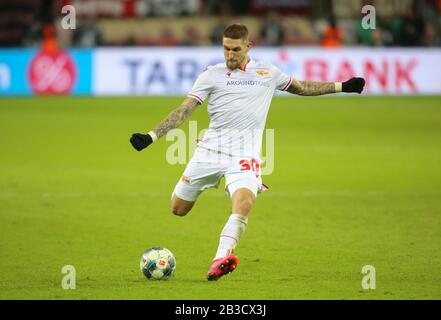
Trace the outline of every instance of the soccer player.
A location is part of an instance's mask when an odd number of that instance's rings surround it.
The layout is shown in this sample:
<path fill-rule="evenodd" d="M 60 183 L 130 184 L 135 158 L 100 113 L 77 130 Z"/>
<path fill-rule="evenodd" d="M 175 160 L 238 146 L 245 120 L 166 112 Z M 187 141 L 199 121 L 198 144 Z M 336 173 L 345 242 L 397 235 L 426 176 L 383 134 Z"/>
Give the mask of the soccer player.
<path fill-rule="evenodd" d="M 262 137 L 267 115 L 275 89 L 303 96 L 314 96 L 344 92 L 362 93 L 365 82 L 363 78 L 354 78 L 342 83 L 306 81 L 299 81 L 286 74 L 268 62 L 253 60 L 248 54 L 252 46 L 246 26 L 239 24 L 234 24 L 227 27 L 223 34 L 223 44 L 225 63 L 210 66 L 200 74 L 193 87 L 179 107 L 172 112 L 155 128 L 146 134 L 136 133 L 129 140 L 136 150 L 141 151 L 173 129 L 177 128 L 184 123 L 194 110 L 208 98 L 209 127 L 202 140 L 197 142 L 197 147 L 193 156 L 175 187 L 171 199 L 171 211 L 178 216 L 184 216 L 191 210 L 200 194 L 207 188 L 218 187 L 221 178 L 225 176 L 225 191 L 231 197 L 232 207 L 231 213 L 221 233 L 218 248 L 207 276 L 207 280 L 216 280 L 234 270 L 238 263 L 238 259 L 233 253 L 248 224 L 248 217 L 258 193 L 266 189 L 260 175 L 260 156 Z"/>

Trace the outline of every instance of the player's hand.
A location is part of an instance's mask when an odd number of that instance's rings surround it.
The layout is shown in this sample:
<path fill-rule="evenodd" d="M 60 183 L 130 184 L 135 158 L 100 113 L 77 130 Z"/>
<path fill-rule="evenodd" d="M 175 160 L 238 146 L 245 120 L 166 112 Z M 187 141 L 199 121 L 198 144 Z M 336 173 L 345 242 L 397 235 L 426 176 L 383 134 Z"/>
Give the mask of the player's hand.
<path fill-rule="evenodd" d="M 364 78 L 358 78 L 353 78 L 345 82 L 343 82 L 342 87 L 342 91 L 345 92 L 351 93 L 352 92 L 356 92 L 360 94 L 363 90 L 365 85 L 365 81 Z"/>
<path fill-rule="evenodd" d="M 153 141 L 152 137 L 148 134 L 134 133 L 130 139 L 130 141 L 133 147 L 138 151 L 140 151 L 150 145 Z"/>

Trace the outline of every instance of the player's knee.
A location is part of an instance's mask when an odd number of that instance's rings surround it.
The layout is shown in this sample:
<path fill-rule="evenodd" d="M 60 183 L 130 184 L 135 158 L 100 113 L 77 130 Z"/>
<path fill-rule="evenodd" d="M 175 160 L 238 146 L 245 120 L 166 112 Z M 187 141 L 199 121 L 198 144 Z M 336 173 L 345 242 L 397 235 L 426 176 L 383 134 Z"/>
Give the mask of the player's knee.
<path fill-rule="evenodd" d="M 237 205 L 240 209 L 241 211 L 245 212 L 249 212 L 251 209 L 254 202 L 254 201 L 253 197 L 249 196 L 244 196 L 246 197 L 240 197 L 237 201 Z"/>
<path fill-rule="evenodd" d="M 172 213 L 175 215 L 179 216 L 183 216 L 187 215 L 187 213 L 192 209 L 190 208 L 185 207 L 174 205 L 173 205 L 171 209 Z"/>
<path fill-rule="evenodd" d="M 178 207 L 172 207 L 171 210 L 174 215 L 179 216 L 185 216 L 188 212 L 185 211 Z"/>
<path fill-rule="evenodd" d="M 174 215 L 181 216 L 185 216 L 192 208 L 194 204 L 194 202 L 186 201 L 177 197 L 178 196 L 173 195 L 171 203 L 171 211 Z"/>
<path fill-rule="evenodd" d="M 179 216 L 185 216 L 188 212 L 189 211 L 182 210 L 179 208 L 172 208 L 172 210 L 171 210 L 174 215 Z"/>
<path fill-rule="evenodd" d="M 248 211 L 250 211 L 253 205 L 254 201 L 255 200 L 251 197 L 249 197 L 243 200 L 243 207 Z"/>

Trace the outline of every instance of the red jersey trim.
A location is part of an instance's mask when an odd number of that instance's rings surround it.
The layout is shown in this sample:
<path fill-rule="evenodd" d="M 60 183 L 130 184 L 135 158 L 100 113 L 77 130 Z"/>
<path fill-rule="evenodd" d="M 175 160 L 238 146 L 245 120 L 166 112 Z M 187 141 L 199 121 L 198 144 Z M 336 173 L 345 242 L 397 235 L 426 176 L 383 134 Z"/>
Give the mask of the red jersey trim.
<path fill-rule="evenodd" d="M 202 104 L 203 103 L 203 99 L 200 97 L 194 94 L 190 93 L 188 93 L 187 96 L 195 99 Z"/>
<path fill-rule="evenodd" d="M 288 83 L 282 90 L 282 91 L 286 91 L 290 86 L 292 82 L 292 78 L 291 76 Z"/>
<path fill-rule="evenodd" d="M 246 72 L 246 69 L 247 65 L 251 62 L 251 58 L 244 66 L 245 67 L 241 68 L 239 66 L 239 70 Z"/>

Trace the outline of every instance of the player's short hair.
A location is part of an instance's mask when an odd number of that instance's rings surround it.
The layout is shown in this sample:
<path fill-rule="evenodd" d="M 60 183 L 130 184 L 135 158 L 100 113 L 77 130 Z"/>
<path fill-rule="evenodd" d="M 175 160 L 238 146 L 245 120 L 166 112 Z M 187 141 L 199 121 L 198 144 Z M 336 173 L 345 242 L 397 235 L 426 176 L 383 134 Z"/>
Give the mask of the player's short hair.
<path fill-rule="evenodd" d="M 224 32 L 223 33 L 223 37 L 234 39 L 241 39 L 245 41 L 248 40 L 248 36 L 249 34 L 248 29 L 245 25 L 241 24 L 232 24 L 225 28 Z"/>

